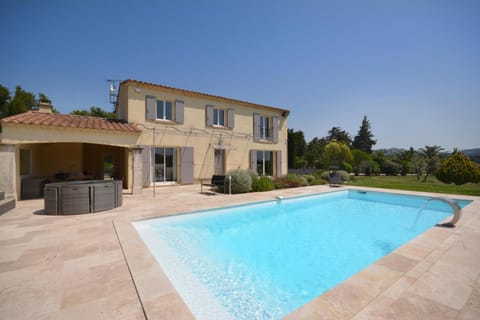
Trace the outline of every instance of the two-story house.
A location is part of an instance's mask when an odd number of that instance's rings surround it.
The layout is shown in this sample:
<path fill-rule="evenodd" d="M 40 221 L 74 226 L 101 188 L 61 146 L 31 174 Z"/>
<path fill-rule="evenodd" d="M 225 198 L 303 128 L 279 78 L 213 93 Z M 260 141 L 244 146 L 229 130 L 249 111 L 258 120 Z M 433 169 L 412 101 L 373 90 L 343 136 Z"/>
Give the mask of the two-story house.
<path fill-rule="evenodd" d="M 120 84 L 118 100 L 116 111 L 118 118 L 137 125 L 143 131 L 139 143 L 142 148 L 143 187 L 154 184 L 183 183 L 192 183 L 209 178 L 214 174 L 223 174 L 230 169 L 243 168 L 252 168 L 261 175 L 280 176 L 287 173 L 287 120 L 288 110 L 227 98 L 127 79 Z"/>
<path fill-rule="evenodd" d="M 42 104 L 39 111 L 32 111 L 2 119 L 2 132 L 0 138 L 0 190 L 19 199 L 26 198 L 27 181 L 31 181 L 33 177 L 43 177 L 49 181 L 87 179 L 122 179 L 124 188 L 130 189 L 135 194 L 152 185 L 191 184 L 210 178 L 214 174 L 224 174 L 231 169 L 255 169 L 260 175 L 279 176 L 287 173 L 287 118 L 289 110 L 186 90 L 133 80 L 127 80 L 120 83 L 116 108 L 117 121 L 83 116 L 64 115 L 51 113 L 51 106 Z"/>

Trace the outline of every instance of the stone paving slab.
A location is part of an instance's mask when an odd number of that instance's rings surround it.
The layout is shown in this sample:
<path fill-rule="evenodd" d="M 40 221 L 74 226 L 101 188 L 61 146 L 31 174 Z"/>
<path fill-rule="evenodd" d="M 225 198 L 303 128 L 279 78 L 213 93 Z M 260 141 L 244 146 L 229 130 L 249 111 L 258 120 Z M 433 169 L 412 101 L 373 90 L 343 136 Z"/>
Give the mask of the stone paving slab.
<path fill-rule="evenodd" d="M 0 216 L 0 319 L 147 319 L 193 319 L 193 316 L 138 235 L 130 221 L 218 207 L 275 199 L 277 195 L 288 196 L 304 195 L 335 190 L 325 186 L 319 186 L 236 195 L 200 195 L 200 185 L 155 188 L 155 199 L 150 189 L 138 196 L 124 195 L 124 205 L 113 210 L 91 214 L 71 216 L 42 216 L 43 200 L 18 201 L 16 208 Z M 480 198 L 457 196 L 455 197 L 476 200 L 463 210 L 463 216 L 456 229 L 433 228 L 393 252 L 290 314 L 287 319 L 480 319 Z M 406 194 L 439 195 L 401 191 Z M 369 191 L 379 189 L 361 188 Z"/>

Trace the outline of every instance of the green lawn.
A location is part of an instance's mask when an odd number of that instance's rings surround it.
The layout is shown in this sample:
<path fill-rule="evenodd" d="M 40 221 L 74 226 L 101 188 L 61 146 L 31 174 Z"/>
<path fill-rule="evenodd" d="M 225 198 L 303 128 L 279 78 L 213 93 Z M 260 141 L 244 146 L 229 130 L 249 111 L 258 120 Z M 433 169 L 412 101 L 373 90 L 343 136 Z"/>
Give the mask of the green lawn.
<path fill-rule="evenodd" d="M 456 194 L 480 196 L 480 183 L 470 183 L 462 185 L 446 184 L 439 181 L 434 177 L 429 177 L 426 182 L 423 182 L 423 177 L 419 180 L 414 176 L 355 176 L 350 179 L 347 185 L 370 187 L 405 190 L 442 193 L 451 194 Z"/>

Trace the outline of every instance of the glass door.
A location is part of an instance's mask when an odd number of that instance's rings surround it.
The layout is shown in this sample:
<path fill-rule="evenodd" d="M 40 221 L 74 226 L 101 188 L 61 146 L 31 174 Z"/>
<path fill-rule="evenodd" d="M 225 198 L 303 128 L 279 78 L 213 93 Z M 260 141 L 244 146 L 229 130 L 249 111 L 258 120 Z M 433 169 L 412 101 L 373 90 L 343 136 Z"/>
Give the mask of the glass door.
<path fill-rule="evenodd" d="M 153 182 L 168 182 L 177 181 L 177 154 L 176 149 L 172 148 L 156 148 L 153 156 L 154 158 L 152 162 L 153 166 Z"/>

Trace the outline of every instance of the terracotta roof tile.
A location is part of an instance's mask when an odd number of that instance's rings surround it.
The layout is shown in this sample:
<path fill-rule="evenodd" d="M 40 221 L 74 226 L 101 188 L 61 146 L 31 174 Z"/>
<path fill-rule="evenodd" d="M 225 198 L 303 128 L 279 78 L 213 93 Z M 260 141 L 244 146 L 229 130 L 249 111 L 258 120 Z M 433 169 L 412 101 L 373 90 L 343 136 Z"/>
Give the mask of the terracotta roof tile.
<path fill-rule="evenodd" d="M 86 129 L 92 129 L 116 131 L 129 132 L 142 132 L 139 128 L 133 124 L 121 122 L 120 121 L 103 118 L 84 116 L 49 113 L 45 113 L 36 111 L 31 111 L 7 117 L 1 120 L 2 123 L 9 123 L 29 125 L 33 125 L 57 127 L 66 127 Z"/>

